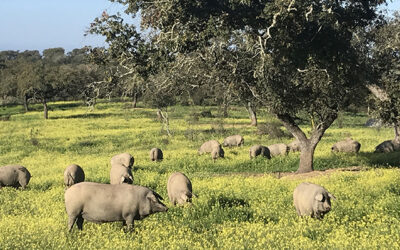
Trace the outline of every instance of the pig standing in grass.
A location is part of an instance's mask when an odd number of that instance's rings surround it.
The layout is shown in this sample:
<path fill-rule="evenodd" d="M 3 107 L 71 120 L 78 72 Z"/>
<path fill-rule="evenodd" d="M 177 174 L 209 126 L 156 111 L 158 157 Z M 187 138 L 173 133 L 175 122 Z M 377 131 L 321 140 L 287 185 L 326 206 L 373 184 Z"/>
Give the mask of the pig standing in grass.
<path fill-rule="evenodd" d="M 324 215 L 331 210 L 331 199 L 336 199 L 334 196 L 321 186 L 314 184 L 305 182 L 300 184 L 296 187 L 294 191 L 293 196 L 294 205 L 299 216 L 310 216 L 314 218 L 323 219 Z"/>
<path fill-rule="evenodd" d="M 9 165 L 1 167 L 0 168 L 0 188 L 7 186 L 9 186 L 17 188 L 21 187 L 23 189 L 27 186 L 30 180 L 31 176 L 30 172 L 24 167 L 19 165 Z"/>
<path fill-rule="evenodd" d="M 161 149 L 157 148 L 152 148 L 150 152 L 150 160 L 153 161 L 159 161 L 163 160 L 163 153 Z"/>
<path fill-rule="evenodd" d="M 175 172 L 169 177 L 167 185 L 168 196 L 170 200 L 173 205 L 177 204 L 182 205 L 187 202 L 191 202 L 192 196 L 192 185 L 189 179 L 184 174 L 179 172 Z"/>
<path fill-rule="evenodd" d="M 271 159 L 270 151 L 269 151 L 268 147 L 267 147 L 260 145 L 255 145 L 251 147 L 249 151 L 250 159 L 251 159 L 260 155 L 269 159 Z"/>
<path fill-rule="evenodd" d="M 223 144 L 224 147 L 238 146 L 242 146 L 244 143 L 244 138 L 240 135 L 231 135 L 233 136 L 228 136 L 228 137 L 224 139 Z"/>
<path fill-rule="evenodd" d="M 111 167 L 110 174 L 110 184 L 120 184 L 124 183 L 133 184 L 133 177 L 131 169 L 126 167 L 122 165 L 115 165 Z"/>
<path fill-rule="evenodd" d="M 340 141 L 334 144 L 331 148 L 332 152 L 339 152 L 354 153 L 358 153 L 360 149 L 361 145 L 359 142 L 354 140 L 350 138 L 345 139 L 347 140 Z"/>
<path fill-rule="evenodd" d="M 375 151 L 373 152 L 378 153 L 387 153 L 396 151 L 400 151 L 400 142 L 399 142 L 396 140 L 389 140 L 385 141 L 376 146 Z"/>
<path fill-rule="evenodd" d="M 127 168 L 131 168 L 132 167 L 134 163 L 134 159 L 132 155 L 128 153 L 122 153 L 116 155 L 111 158 L 111 166 L 117 165 L 121 165 L 127 167 Z"/>
<path fill-rule="evenodd" d="M 70 232 L 75 222 L 76 222 L 78 229 L 82 230 L 84 220 L 100 223 L 106 222 L 123 221 L 130 229 L 133 228 L 134 220 L 139 220 L 157 212 L 165 212 L 168 210 L 166 206 L 160 202 L 161 196 L 155 192 L 146 187 L 140 186 L 123 184 L 117 185 L 104 184 L 88 182 L 81 182 L 70 187 L 65 193 L 65 205 L 68 218 L 68 228 Z"/>
<path fill-rule="evenodd" d="M 287 145 L 283 143 L 278 143 L 280 144 L 275 144 L 268 146 L 268 148 L 270 152 L 271 157 L 279 155 L 287 155 L 289 149 Z"/>
<path fill-rule="evenodd" d="M 211 140 L 202 144 L 198 151 L 198 154 L 201 155 L 205 153 L 211 153 L 211 156 L 214 162 L 218 157 L 224 158 L 224 151 L 221 146 L 219 142 L 215 140 Z"/>
<path fill-rule="evenodd" d="M 83 170 L 79 165 L 73 164 L 72 164 L 65 169 L 64 174 L 64 184 L 68 187 L 69 187 L 77 183 L 82 182 L 85 180 L 85 175 Z"/>
<path fill-rule="evenodd" d="M 301 151 L 300 147 L 300 143 L 297 139 L 293 141 L 287 145 L 289 149 L 290 152 L 297 152 Z"/>

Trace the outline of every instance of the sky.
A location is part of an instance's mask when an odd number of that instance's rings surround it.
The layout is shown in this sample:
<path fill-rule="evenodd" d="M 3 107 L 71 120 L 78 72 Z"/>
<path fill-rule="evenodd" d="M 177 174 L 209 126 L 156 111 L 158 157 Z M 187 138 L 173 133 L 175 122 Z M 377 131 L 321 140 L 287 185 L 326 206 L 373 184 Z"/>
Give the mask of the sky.
<path fill-rule="evenodd" d="M 94 47 L 99 46 L 106 46 L 106 44 L 101 36 L 92 35 L 84 36 L 84 34 L 91 22 L 105 10 L 109 13 L 123 12 L 122 6 L 117 3 L 113 3 L 108 0 L 0 0 L 0 51 L 5 50 L 38 50 L 41 52 L 45 49 L 49 48 L 62 47 L 68 52 L 76 48 L 81 48 L 87 45 Z M 400 0 L 393 0 L 388 6 L 389 10 L 400 10 Z"/>

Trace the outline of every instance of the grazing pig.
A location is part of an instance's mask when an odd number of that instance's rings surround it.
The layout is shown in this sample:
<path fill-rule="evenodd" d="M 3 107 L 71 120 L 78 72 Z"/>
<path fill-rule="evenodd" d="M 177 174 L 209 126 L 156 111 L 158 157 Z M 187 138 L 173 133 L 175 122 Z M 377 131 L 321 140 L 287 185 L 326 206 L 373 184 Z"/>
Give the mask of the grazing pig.
<path fill-rule="evenodd" d="M 198 154 L 201 155 L 205 153 L 211 153 L 215 147 L 216 148 L 221 147 L 220 143 L 218 141 L 214 140 L 209 140 L 211 141 L 204 142 L 201 146 L 198 151 Z"/>
<path fill-rule="evenodd" d="M 358 153 L 360 149 L 361 145 L 359 142 L 354 140 L 350 138 L 345 139 L 347 140 L 340 141 L 336 143 L 331 147 L 331 151 L 333 152 L 337 152 L 354 153 Z"/>
<path fill-rule="evenodd" d="M 275 144 L 268 146 L 268 148 L 270 152 L 271 157 L 279 155 L 287 155 L 289 149 L 287 145 L 283 143 L 278 143 L 280 144 Z"/>
<path fill-rule="evenodd" d="M 293 197 L 294 205 L 299 216 L 310 216 L 314 218 L 322 219 L 326 213 L 328 213 L 331 209 L 331 199 L 336 199 L 334 196 L 321 186 L 314 184 L 305 182 L 298 185 L 295 189 L 293 193 Z"/>
<path fill-rule="evenodd" d="M 163 160 L 163 153 L 161 149 L 157 148 L 152 148 L 150 152 L 150 160 L 153 161 L 159 161 Z"/>
<path fill-rule="evenodd" d="M 85 180 L 85 175 L 83 170 L 79 165 L 73 164 L 72 164 L 65 169 L 64 174 L 64 184 L 68 187 L 69 187 L 77 183 L 82 182 Z"/>
<path fill-rule="evenodd" d="M 146 187 L 134 185 L 121 184 L 117 185 L 104 184 L 89 182 L 81 182 L 70 187 L 65 193 L 65 205 L 68 218 L 68 228 L 70 232 L 76 221 L 78 229 L 82 230 L 84 220 L 92 222 L 102 223 L 107 222 L 122 221 L 127 225 L 129 229 L 133 229 L 134 220 L 139 220 L 157 212 L 165 212 L 169 209 L 159 200 L 163 200 L 160 195 Z"/>
<path fill-rule="evenodd" d="M 235 146 L 242 146 L 244 143 L 244 138 L 240 135 L 233 135 L 225 138 L 223 142 L 223 146 L 225 147 L 230 146 L 228 147 Z"/>
<path fill-rule="evenodd" d="M 387 153 L 396 151 L 400 151 L 400 143 L 395 140 L 388 140 L 386 141 L 385 141 L 376 146 L 375 151 L 373 152 L 378 153 Z"/>
<path fill-rule="evenodd" d="M 191 202 L 192 196 L 192 185 L 189 179 L 184 174 L 179 172 L 175 172 L 169 177 L 167 185 L 168 196 L 170 200 L 173 205 L 177 204 L 182 205 L 187 202 Z"/>
<path fill-rule="evenodd" d="M 7 186 L 9 186 L 17 188 L 21 187 L 23 189 L 27 186 L 30 180 L 31 176 L 30 172 L 24 167 L 19 165 L 9 165 L 1 167 L 0 168 L 0 188 Z"/>
<path fill-rule="evenodd" d="M 132 167 L 134 163 L 134 159 L 132 155 L 128 153 L 121 153 L 116 155 L 111 158 L 111 166 L 118 165 L 122 165 L 128 168 L 130 168 Z"/>
<path fill-rule="evenodd" d="M 128 168 L 122 165 L 115 165 L 111 167 L 110 174 L 110 184 L 120 184 L 124 183 L 133 184 L 133 176 L 130 168 Z"/>
<path fill-rule="evenodd" d="M 287 145 L 289 149 L 290 152 L 297 152 L 301 151 L 300 147 L 300 143 L 297 139 L 293 141 Z"/>
<path fill-rule="evenodd" d="M 224 151 L 221 146 L 220 146 L 213 148 L 213 150 L 211 152 L 211 156 L 213 160 L 214 163 L 216 159 L 220 157 L 223 158 L 224 158 Z"/>
<path fill-rule="evenodd" d="M 249 151 L 250 159 L 251 159 L 260 155 L 269 159 L 271 159 L 270 151 L 269 151 L 268 147 L 267 147 L 260 145 L 255 145 L 251 147 Z"/>

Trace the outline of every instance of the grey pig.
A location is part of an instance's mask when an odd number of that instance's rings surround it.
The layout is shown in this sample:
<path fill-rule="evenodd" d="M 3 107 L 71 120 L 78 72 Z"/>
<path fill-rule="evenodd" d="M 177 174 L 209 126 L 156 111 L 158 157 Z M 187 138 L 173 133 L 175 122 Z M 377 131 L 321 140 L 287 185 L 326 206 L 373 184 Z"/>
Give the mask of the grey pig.
<path fill-rule="evenodd" d="M 289 149 L 290 152 L 297 152 L 301 151 L 300 147 L 300 143 L 297 139 L 293 141 L 287 145 Z"/>
<path fill-rule="evenodd" d="M 133 177 L 131 169 L 126 167 L 122 165 L 115 165 L 111 167 L 110 174 L 110 184 L 120 184 L 124 183 L 133 184 Z"/>
<path fill-rule="evenodd" d="M 331 147 L 331 151 L 334 152 L 339 152 L 354 153 L 358 153 L 360 149 L 361 145 L 359 142 L 354 140 L 350 138 L 345 139 L 347 140 L 340 141 L 336 143 Z"/>
<path fill-rule="evenodd" d="M 287 155 L 289 149 L 287 145 L 283 143 L 281 143 L 277 144 L 269 145 L 268 148 L 270 152 L 271 157 L 279 155 Z"/>
<path fill-rule="evenodd" d="M 161 149 L 157 148 L 152 148 L 150 152 L 150 160 L 153 161 L 159 161 L 163 160 L 163 153 Z"/>
<path fill-rule="evenodd" d="M 83 170 L 80 166 L 75 164 L 71 164 L 65 169 L 64 174 L 64 184 L 68 187 L 69 187 L 77 183 L 82 182 L 85 180 L 85 175 Z"/>
<path fill-rule="evenodd" d="M 19 165 L 9 165 L 1 167 L 0 168 L 0 188 L 7 186 L 9 186 L 17 188 L 21 187 L 23 190 L 27 186 L 30 180 L 31 176 L 30 172 L 24 167 Z"/>
<path fill-rule="evenodd" d="M 92 222 L 102 223 L 106 222 L 123 221 L 127 225 L 129 229 L 133 229 L 134 220 L 139 220 L 157 212 L 165 212 L 169 209 L 159 200 L 163 200 L 160 195 L 146 187 L 141 186 L 124 184 L 114 185 L 89 182 L 81 182 L 70 187 L 65 193 L 65 205 L 68 218 L 68 228 L 70 232 L 75 222 L 76 222 L 78 229 L 82 230 L 84 220 Z"/>
<path fill-rule="evenodd" d="M 304 182 L 298 185 L 295 189 L 293 193 L 293 199 L 297 214 L 300 216 L 310 216 L 314 218 L 323 219 L 324 215 L 331 210 L 331 199 L 336 199 L 334 196 L 321 186 L 311 183 Z"/>
<path fill-rule="evenodd" d="M 225 147 L 230 146 L 228 147 L 235 146 L 242 146 L 244 143 L 244 138 L 240 135 L 233 135 L 225 138 L 223 142 L 223 146 Z"/>
<path fill-rule="evenodd" d="M 215 162 L 216 159 L 220 157 L 223 158 L 224 158 L 224 151 L 221 146 L 220 146 L 213 148 L 213 150 L 211 152 L 211 156 L 214 162 Z"/>
<path fill-rule="evenodd" d="M 132 167 L 134 163 L 134 159 L 132 155 L 128 153 L 121 153 L 116 155 L 111 158 L 111 166 L 118 165 L 122 165 L 128 168 L 130 168 Z"/>
<path fill-rule="evenodd" d="M 260 155 L 269 159 L 271 159 L 269 148 L 261 145 L 253 145 L 249 150 L 250 159 L 251 159 Z"/>
<path fill-rule="evenodd" d="M 201 146 L 198 151 L 198 154 L 201 155 L 205 153 L 210 153 L 216 148 L 221 147 L 220 143 L 218 141 L 214 140 L 209 140 L 211 141 L 204 142 Z"/>
<path fill-rule="evenodd" d="M 387 153 L 396 151 L 400 151 L 400 144 L 398 141 L 394 140 L 389 140 L 385 141 L 376 146 L 374 153 Z"/>
<path fill-rule="evenodd" d="M 187 202 L 191 202 L 192 196 L 192 185 L 190 181 L 187 176 L 182 173 L 178 172 L 175 172 L 169 177 L 167 185 L 168 196 L 170 201 L 175 205 L 177 204 L 182 205 Z"/>

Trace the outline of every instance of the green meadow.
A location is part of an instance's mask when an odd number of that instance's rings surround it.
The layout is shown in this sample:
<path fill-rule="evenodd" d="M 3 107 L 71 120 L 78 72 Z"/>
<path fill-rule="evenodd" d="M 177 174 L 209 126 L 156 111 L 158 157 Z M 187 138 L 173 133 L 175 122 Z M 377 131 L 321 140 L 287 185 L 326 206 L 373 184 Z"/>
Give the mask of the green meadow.
<path fill-rule="evenodd" d="M 263 158 L 249 159 L 249 148 L 255 144 L 289 143 L 294 139 L 289 136 L 272 139 L 254 127 L 249 126 L 250 121 L 244 107 L 235 106 L 230 109 L 228 118 L 221 117 L 217 107 L 175 106 L 168 108 L 171 136 L 167 135 L 156 115 L 156 110 L 141 105 L 133 110 L 127 102 L 116 101 L 112 102 L 102 101 L 92 111 L 79 102 L 60 102 L 50 103 L 49 119 L 44 121 L 40 105 L 32 105 L 32 111 L 24 114 L 22 106 L 0 106 L 0 165 L 17 164 L 25 166 L 33 176 L 25 191 L 6 187 L 0 190 L 0 249 L 204 249 L 257 249 L 308 248 L 400 249 L 400 153 L 373 154 L 375 146 L 394 137 L 393 128 L 368 128 L 363 125 L 369 118 L 365 113 L 343 113 L 326 133 L 317 147 L 314 158 L 314 170 L 339 169 L 318 175 L 293 176 L 287 174 L 297 170 L 299 162 L 299 152 L 267 160 Z M 110 160 L 113 155 L 127 151 L 135 157 L 133 171 L 135 184 L 149 187 L 161 195 L 169 209 L 167 213 L 158 213 L 136 222 L 133 232 L 126 232 L 120 222 L 100 224 L 85 222 L 81 232 L 75 226 L 71 234 L 67 230 L 67 217 L 64 205 L 63 171 L 71 163 L 78 164 L 84 169 L 87 181 L 109 183 Z M 298 217 L 293 206 L 292 193 L 295 187 L 304 180 L 322 185 L 338 198 L 332 202 L 332 211 L 322 220 Z M 183 172 L 191 179 L 194 193 L 199 197 L 193 199 L 193 204 L 182 207 L 173 207 L 168 201 L 166 185 L 169 175 L 176 171 Z M 225 158 L 213 162 L 210 155 L 198 155 L 197 150 L 205 140 L 216 139 L 222 143 L 225 136 L 241 133 L 245 140 L 243 148 L 225 148 Z M 333 143 L 350 136 L 362 144 L 359 154 L 333 154 L 330 150 Z M 164 153 L 164 161 L 158 163 L 149 161 L 149 150 L 154 147 L 160 147 Z M 264 123 L 277 121 L 262 109 L 258 113 L 260 128 Z M 214 117 L 201 117 L 200 112 L 210 110 Z M 358 171 L 342 171 L 351 167 L 357 167 Z M 304 123 L 303 128 L 309 131 L 309 124 Z"/>

